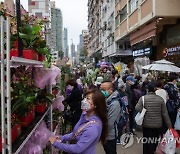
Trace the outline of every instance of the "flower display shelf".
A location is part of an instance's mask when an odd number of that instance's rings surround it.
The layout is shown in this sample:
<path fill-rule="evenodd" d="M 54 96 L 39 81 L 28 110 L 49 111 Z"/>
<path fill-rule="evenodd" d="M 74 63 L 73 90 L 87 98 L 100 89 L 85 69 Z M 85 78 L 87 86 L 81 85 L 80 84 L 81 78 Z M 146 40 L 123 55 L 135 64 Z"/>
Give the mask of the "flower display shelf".
<path fill-rule="evenodd" d="M 43 65 L 43 62 L 38 61 L 34 60 L 27 59 L 19 57 L 14 57 L 14 55 L 11 59 L 11 61 L 12 65 L 19 64 L 32 65 Z"/>
<path fill-rule="evenodd" d="M 29 127 L 23 130 L 22 130 L 21 134 L 18 138 L 13 144 L 12 149 L 13 154 L 18 154 L 24 146 L 28 140 L 29 140 L 31 136 L 35 131 L 44 118 L 48 113 L 50 109 L 50 106 L 46 111 L 45 113 L 40 115 L 40 114 L 36 116 L 35 120 L 33 121 Z"/>

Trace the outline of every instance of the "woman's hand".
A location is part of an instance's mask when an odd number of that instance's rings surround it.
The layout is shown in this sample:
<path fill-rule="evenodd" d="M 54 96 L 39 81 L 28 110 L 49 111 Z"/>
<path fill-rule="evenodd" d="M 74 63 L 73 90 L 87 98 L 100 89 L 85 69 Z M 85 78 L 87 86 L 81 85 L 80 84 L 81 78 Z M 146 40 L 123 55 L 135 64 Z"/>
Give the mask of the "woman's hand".
<path fill-rule="evenodd" d="M 52 144 L 56 141 L 56 137 L 50 137 L 49 140 L 51 143 Z"/>
<path fill-rule="evenodd" d="M 60 138 L 56 136 L 57 137 L 50 137 L 49 140 L 51 143 L 52 144 L 54 144 L 55 141 L 60 142 L 61 142 Z"/>

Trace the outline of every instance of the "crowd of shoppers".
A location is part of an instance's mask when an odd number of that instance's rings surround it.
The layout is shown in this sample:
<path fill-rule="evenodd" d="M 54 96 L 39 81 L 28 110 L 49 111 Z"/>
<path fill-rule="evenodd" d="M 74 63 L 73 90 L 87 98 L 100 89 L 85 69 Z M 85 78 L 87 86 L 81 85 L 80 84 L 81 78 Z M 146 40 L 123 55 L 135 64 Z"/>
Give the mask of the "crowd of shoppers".
<path fill-rule="evenodd" d="M 100 140 L 103 145 L 106 154 L 117 154 L 116 145 L 121 143 L 120 138 L 123 132 L 129 133 L 135 135 L 136 128 L 135 115 L 143 110 L 142 96 L 144 96 L 144 107 L 146 110 L 142 126 L 143 130 L 143 137 L 150 138 L 162 136 L 169 128 L 174 128 L 177 112 L 180 112 L 180 101 L 179 90 L 176 84 L 178 78 L 178 74 L 169 74 L 168 80 L 165 84 L 161 79 L 155 79 L 152 75 L 151 78 L 146 78 L 143 82 L 141 77 L 130 74 L 126 74 L 125 76 L 120 76 L 117 70 L 113 70 L 111 71 L 106 68 L 96 73 L 96 79 L 87 85 L 88 84 L 83 84 L 82 80 L 83 76 L 79 77 L 76 73 L 76 78 L 72 79 L 67 82 L 67 97 L 64 101 L 70 108 L 73 113 L 73 118 L 70 119 L 73 129 L 71 133 L 55 138 L 50 138 L 50 142 L 59 149 L 69 153 L 74 153 L 95 154 L 95 145 Z M 143 154 L 154 154 L 158 143 L 143 143 Z M 75 142 L 69 144 L 71 140 L 75 138 Z M 87 92 L 83 97 L 83 92 Z M 87 106 L 84 109 L 83 106 Z"/>

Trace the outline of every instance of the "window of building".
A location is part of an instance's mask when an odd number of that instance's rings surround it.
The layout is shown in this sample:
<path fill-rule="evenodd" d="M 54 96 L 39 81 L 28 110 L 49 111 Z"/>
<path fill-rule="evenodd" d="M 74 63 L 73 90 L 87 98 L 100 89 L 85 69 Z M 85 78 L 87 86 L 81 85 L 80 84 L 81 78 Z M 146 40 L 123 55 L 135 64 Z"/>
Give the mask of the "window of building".
<path fill-rule="evenodd" d="M 120 0 L 115 0 L 115 6 L 119 1 Z"/>
<path fill-rule="evenodd" d="M 31 5 L 35 5 L 35 1 L 31 1 Z"/>
<path fill-rule="evenodd" d="M 138 0 L 129 0 L 129 13 L 131 13 L 138 8 Z"/>
<path fill-rule="evenodd" d="M 127 16 L 127 4 L 120 12 L 120 24 Z"/>
<path fill-rule="evenodd" d="M 117 28 L 119 25 L 120 21 L 119 16 L 120 18 L 119 14 L 117 17 L 116 15 L 115 22 L 115 27 Z"/>
<path fill-rule="evenodd" d="M 42 12 L 37 12 L 36 11 L 35 16 L 40 17 L 42 17 Z"/>

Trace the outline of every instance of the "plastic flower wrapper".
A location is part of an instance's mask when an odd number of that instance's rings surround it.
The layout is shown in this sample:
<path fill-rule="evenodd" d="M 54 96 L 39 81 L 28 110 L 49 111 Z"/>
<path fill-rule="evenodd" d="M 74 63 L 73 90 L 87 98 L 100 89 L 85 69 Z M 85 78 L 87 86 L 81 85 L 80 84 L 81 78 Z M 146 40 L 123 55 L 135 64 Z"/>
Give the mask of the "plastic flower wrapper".
<path fill-rule="evenodd" d="M 64 111 L 64 106 L 62 102 L 64 100 L 64 96 L 62 95 L 63 96 L 59 96 L 54 100 L 53 104 L 53 108 L 56 109 L 58 109 L 60 112 Z"/>
<path fill-rule="evenodd" d="M 52 136 L 56 136 L 53 134 L 54 133 L 49 130 L 48 129 L 46 126 L 44 121 L 43 121 L 36 130 L 30 140 L 36 145 L 38 145 L 43 149 L 48 145 L 49 141 L 49 137 Z"/>
<path fill-rule="evenodd" d="M 33 143 L 31 143 L 27 148 L 27 153 L 30 154 L 43 154 L 43 150 L 41 146 Z"/>
<path fill-rule="evenodd" d="M 51 65 L 53 66 L 49 69 L 39 68 L 41 67 L 39 67 L 35 69 L 35 75 L 34 77 L 36 86 L 40 88 L 40 89 L 44 89 L 46 85 L 55 85 L 56 83 L 56 78 L 60 76 L 60 69 L 58 67 Z"/>
<path fill-rule="evenodd" d="M 24 147 L 22 149 L 19 154 L 28 154 L 28 150 L 30 146 L 31 148 L 32 142 L 29 140 L 28 140 Z"/>

